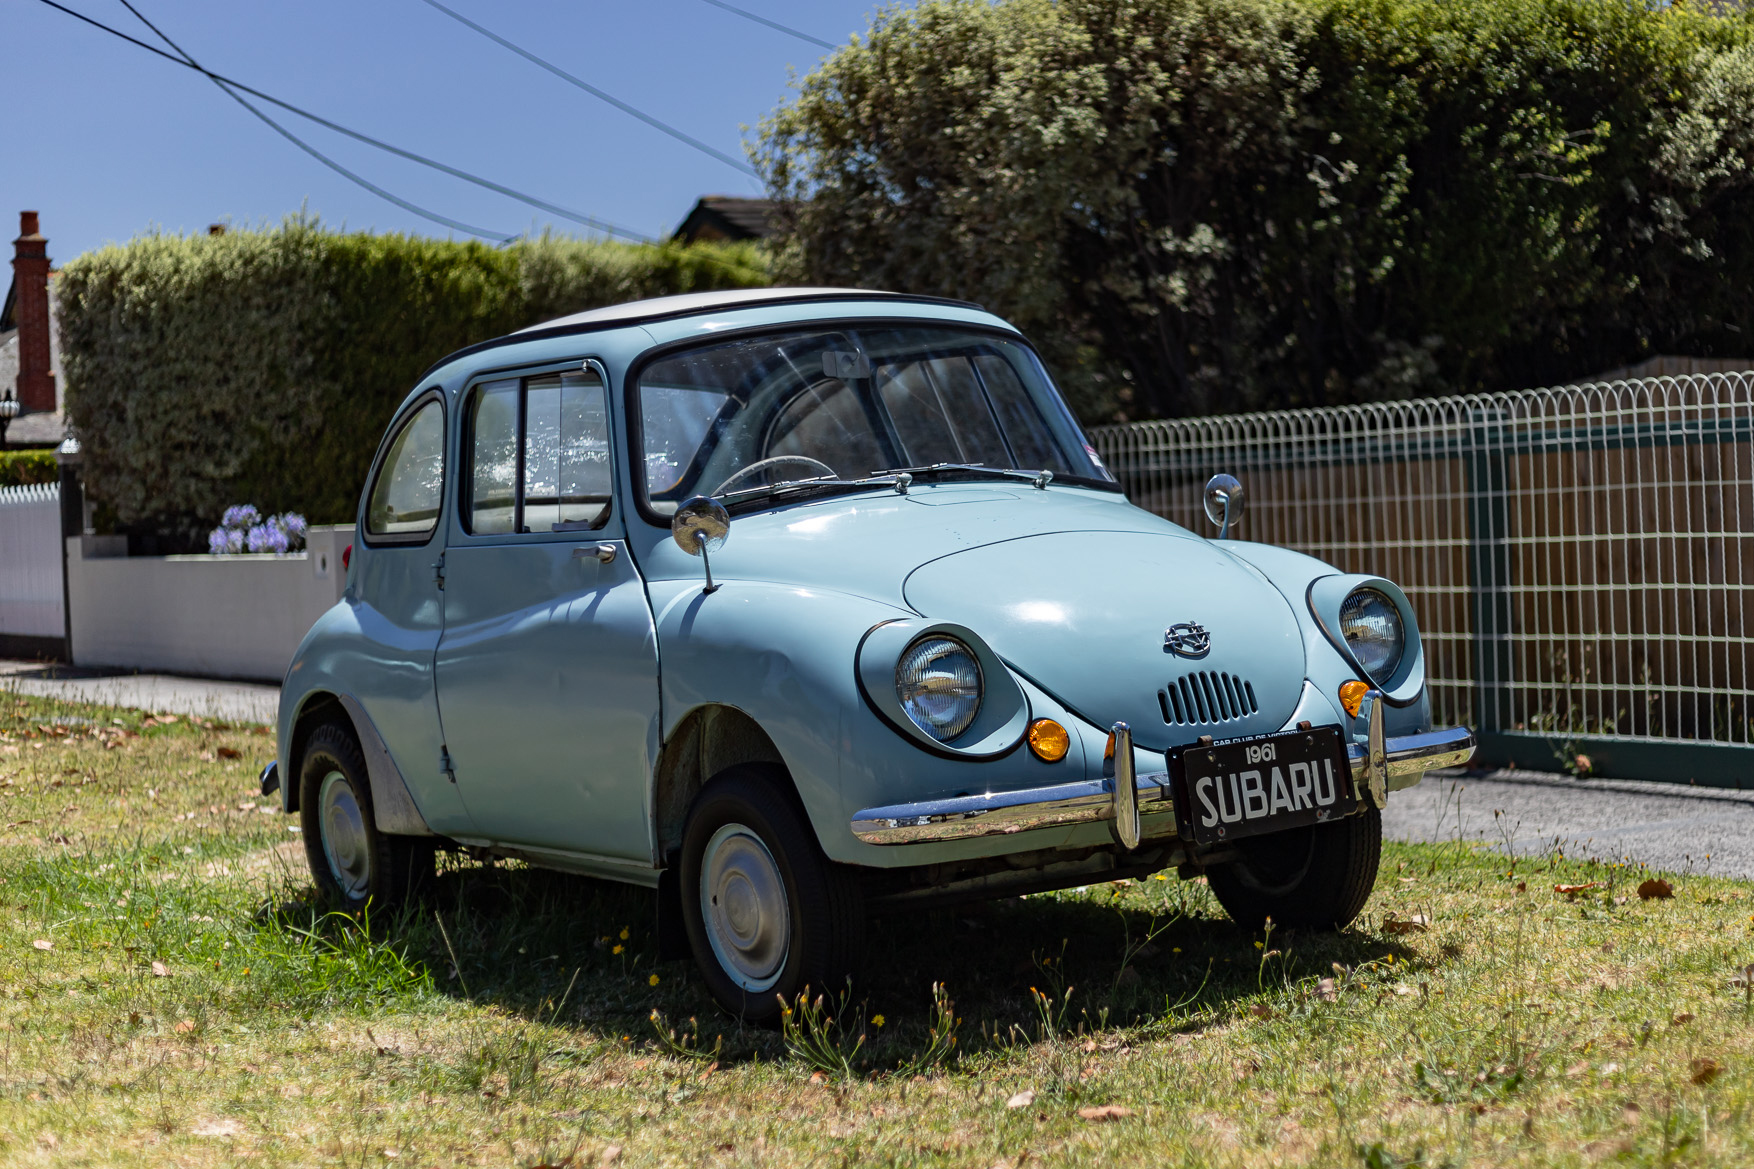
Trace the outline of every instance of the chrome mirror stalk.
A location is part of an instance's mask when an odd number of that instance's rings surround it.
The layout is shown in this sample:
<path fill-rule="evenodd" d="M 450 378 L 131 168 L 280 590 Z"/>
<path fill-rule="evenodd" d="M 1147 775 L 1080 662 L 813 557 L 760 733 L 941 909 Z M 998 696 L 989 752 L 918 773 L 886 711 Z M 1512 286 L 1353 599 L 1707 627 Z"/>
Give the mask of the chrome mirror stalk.
<path fill-rule="evenodd" d="M 718 589 L 712 578 L 709 553 L 722 547 L 728 536 L 730 517 L 725 507 L 716 500 L 707 496 L 693 496 L 680 505 L 672 518 L 672 537 L 686 553 L 702 557 L 706 580 L 704 592 L 710 594 Z"/>

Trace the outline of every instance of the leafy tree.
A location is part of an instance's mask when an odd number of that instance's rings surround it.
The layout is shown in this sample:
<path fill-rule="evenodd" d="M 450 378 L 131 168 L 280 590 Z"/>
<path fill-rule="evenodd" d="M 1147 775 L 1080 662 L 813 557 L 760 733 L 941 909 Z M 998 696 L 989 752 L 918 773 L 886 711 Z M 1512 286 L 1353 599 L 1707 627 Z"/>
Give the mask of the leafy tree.
<path fill-rule="evenodd" d="M 805 280 L 871 284 L 978 300 L 1019 322 L 1044 346 L 1088 416 L 1151 416 L 1314 404 L 1562 380 L 1675 346 L 1702 352 L 1746 349 L 1754 318 L 1746 274 L 1754 252 L 1750 165 L 1754 155 L 1750 18 L 1608 0 L 933 0 L 879 14 L 868 36 L 834 54 L 763 124 L 759 159 L 784 212 L 783 270 Z"/>

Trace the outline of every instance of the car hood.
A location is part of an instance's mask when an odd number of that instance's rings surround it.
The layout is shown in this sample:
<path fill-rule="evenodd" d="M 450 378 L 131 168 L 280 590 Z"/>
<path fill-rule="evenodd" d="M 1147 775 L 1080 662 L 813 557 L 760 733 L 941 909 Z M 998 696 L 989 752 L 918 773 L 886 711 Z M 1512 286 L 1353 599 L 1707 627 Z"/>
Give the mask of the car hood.
<path fill-rule="evenodd" d="M 983 484 L 942 484 L 897 495 L 846 497 L 735 518 L 726 548 L 714 555 L 714 575 L 834 589 L 896 603 L 931 619 L 959 623 L 976 631 L 1003 660 L 1087 720 L 1100 726 L 1126 720 L 1139 746 L 1158 751 L 1208 733 L 1220 738 L 1279 730 L 1295 709 L 1305 677 L 1303 636 L 1289 603 L 1256 569 L 1206 540 L 1104 491 Z M 1164 648 L 1169 625 L 1197 623 L 1210 634 L 1210 649 L 1202 659 L 1177 656 Z M 699 579 L 699 561 L 659 551 L 683 579 Z"/>

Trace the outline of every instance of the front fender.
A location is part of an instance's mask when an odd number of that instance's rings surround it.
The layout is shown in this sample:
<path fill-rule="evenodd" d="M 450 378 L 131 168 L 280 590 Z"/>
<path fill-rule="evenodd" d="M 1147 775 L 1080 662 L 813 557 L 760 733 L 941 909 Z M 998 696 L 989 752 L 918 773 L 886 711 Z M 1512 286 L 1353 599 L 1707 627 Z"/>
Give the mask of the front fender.
<path fill-rule="evenodd" d="M 1058 764 L 1045 764 L 1020 745 L 996 757 L 951 757 L 932 751 L 882 720 L 861 693 L 856 667 L 859 644 L 873 625 L 917 616 L 895 605 L 836 591 L 731 579 L 707 595 L 698 582 L 658 582 L 651 586 L 661 655 L 662 725 L 654 727 L 654 737 L 667 742 L 689 712 L 707 704 L 734 706 L 761 724 L 787 767 L 825 854 L 838 862 L 886 867 L 993 855 L 1067 844 L 1077 830 L 1046 829 L 1001 839 L 972 840 L 902 849 L 878 847 L 858 840 L 850 829 L 852 814 L 860 808 L 966 792 L 1017 789 L 1101 775 L 1104 737 L 1023 677 L 1012 674 L 1026 696 L 1030 717 L 1053 717 L 1072 732 L 1072 752 Z"/>

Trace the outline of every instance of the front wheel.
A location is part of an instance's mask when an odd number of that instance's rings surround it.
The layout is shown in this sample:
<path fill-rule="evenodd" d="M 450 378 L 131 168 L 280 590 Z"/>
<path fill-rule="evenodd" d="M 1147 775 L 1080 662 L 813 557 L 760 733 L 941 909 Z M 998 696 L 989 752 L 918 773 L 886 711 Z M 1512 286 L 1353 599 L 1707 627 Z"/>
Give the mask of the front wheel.
<path fill-rule="evenodd" d="M 1209 868 L 1208 879 L 1212 892 L 1237 924 L 1250 931 L 1261 928 L 1269 916 L 1276 927 L 1342 928 L 1358 916 L 1374 886 L 1381 855 L 1381 813 L 1368 806 L 1363 812 L 1341 820 L 1237 841 L 1238 860 Z"/>
<path fill-rule="evenodd" d="M 770 767 L 746 766 L 731 769 L 710 782 L 697 797 L 684 831 L 679 881 L 689 945 L 711 993 L 725 1008 L 757 1024 L 774 1021 L 782 1008 L 806 988 L 834 993 L 855 973 L 864 942 L 864 903 L 855 877 L 823 856 L 807 820 L 784 795 L 785 775 Z"/>
<path fill-rule="evenodd" d="M 381 833 L 375 824 L 367 767 L 351 728 L 327 722 L 312 731 L 305 743 L 298 771 L 301 825 L 307 859 L 316 887 L 325 900 L 353 913 L 369 905 L 382 912 L 415 897 L 433 876 L 434 852 L 430 840 Z"/>

